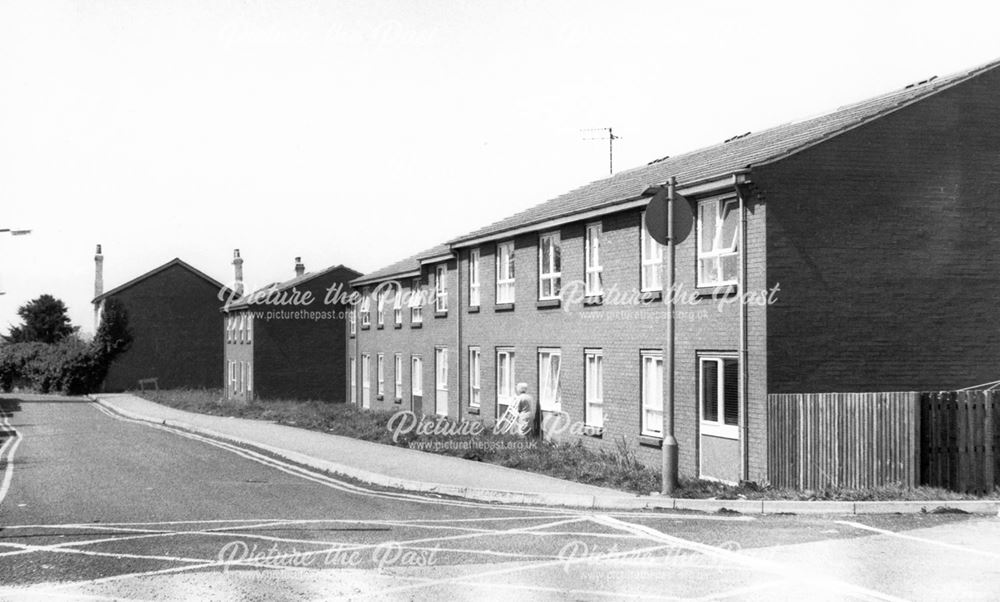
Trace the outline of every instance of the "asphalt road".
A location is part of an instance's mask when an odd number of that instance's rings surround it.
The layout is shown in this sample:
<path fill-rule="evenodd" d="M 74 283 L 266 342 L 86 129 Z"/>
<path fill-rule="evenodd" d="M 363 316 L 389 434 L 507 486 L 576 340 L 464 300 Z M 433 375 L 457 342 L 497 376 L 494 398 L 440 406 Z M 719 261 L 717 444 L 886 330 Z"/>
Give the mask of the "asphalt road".
<path fill-rule="evenodd" d="M 709 515 L 693 513 L 603 513 L 481 504 L 364 488 L 201 437 L 114 417 L 87 400 L 34 396 L 2 396 L 0 410 L 16 434 L 0 424 L 0 594 L 3 599 L 364 599 L 404 600 L 579 599 L 874 599 L 879 600 L 1000 599 L 1000 518 L 950 514 L 866 517 Z"/>

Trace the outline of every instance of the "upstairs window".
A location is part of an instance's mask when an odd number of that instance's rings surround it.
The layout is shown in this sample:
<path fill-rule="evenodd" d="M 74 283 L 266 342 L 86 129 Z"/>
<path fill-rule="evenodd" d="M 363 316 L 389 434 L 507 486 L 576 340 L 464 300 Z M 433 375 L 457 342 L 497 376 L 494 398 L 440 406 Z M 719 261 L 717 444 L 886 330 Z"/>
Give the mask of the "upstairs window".
<path fill-rule="evenodd" d="M 398 326 L 402 324 L 402 287 L 399 287 L 396 292 L 393 305 L 393 314 L 394 324 Z"/>
<path fill-rule="evenodd" d="M 698 235 L 698 286 L 715 286 L 736 284 L 738 279 L 738 232 L 739 210 L 738 201 L 734 199 L 708 200 L 699 202 L 697 223 Z"/>
<path fill-rule="evenodd" d="M 361 301 L 360 313 L 361 315 L 361 322 L 362 328 L 370 327 L 370 305 L 371 299 L 368 291 L 365 291 Z"/>
<path fill-rule="evenodd" d="M 599 296 L 603 293 L 602 270 L 600 251 L 600 243 L 602 231 L 602 227 L 600 223 L 595 223 L 587 226 L 585 238 L 585 294 L 588 296 Z"/>
<path fill-rule="evenodd" d="M 515 299 L 515 268 L 514 245 L 513 240 L 509 242 L 498 244 L 497 249 L 496 261 L 497 265 L 496 272 L 496 303 L 501 304 L 510 303 L 514 303 Z"/>
<path fill-rule="evenodd" d="M 380 288 L 377 293 L 377 326 L 381 328 L 384 324 L 384 312 L 385 296 L 385 292 L 384 288 Z"/>
<path fill-rule="evenodd" d="M 651 237 L 645 227 L 645 212 L 643 212 L 640 221 L 641 243 L 641 290 L 645 292 L 662 291 L 661 271 L 663 260 L 663 246 Z"/>
<path fill-rule="evenodd" d="M 410 299 L 411 323 L 417 324 L 422 323 L 422 318 L 423 296 L 419 277 L 415 278 L 412 283 L 411 294 Z"/>
<path fill-rule="evenodd" d="M 447 266 L 444 264 L 436 266 L 435 275 L 435 313 L 446 313 L 448 308 L 447 275 Z"/>
<path fill-rule="evenodd" d="M 477 248 L 470 251 L 469 266 L 469 305 L 472 307 L 480 307 L 480 250 Z"/>
<path fill-rule="evenodd" d="M 539 299 L 555 299 L 559 297 L 561 280 L 561 259 L 560 238 L 558 233 L 549 233 L 541 236 L 539 242 Z"/>

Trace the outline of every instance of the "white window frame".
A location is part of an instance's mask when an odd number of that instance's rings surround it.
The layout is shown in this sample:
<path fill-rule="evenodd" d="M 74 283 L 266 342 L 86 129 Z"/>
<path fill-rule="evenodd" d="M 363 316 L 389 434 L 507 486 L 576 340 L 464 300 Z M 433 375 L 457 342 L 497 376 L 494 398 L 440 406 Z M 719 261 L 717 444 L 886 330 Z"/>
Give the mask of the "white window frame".
<path fill-rule="evenodd" d="M 416 277 L 412 282 L 410 299 L 411 323 L 418 324 L 423 322 L 423 316 L 422 312 L 423 302 L 420 279 Z"/>
<path fill-rule="evenodd" d="M 385 371 L 384 354 L 379 352 L 376 357 L 377 390 L 377 394 L 379 398 L 384 398 Z"/>
<path fill-rule="evenodd" d="M 253 343 L 253 314 L 247 310 L 246 315 L 246 343 Z"/>
<path fill-rule="evenodd" d="M 539 277 L 538 300 L 545 300 L 558 299 L 561 286 L 561 241 L 559 231 L 540 234 L 538 249 L 538 271 Z M 549 249 L 549 262 L 544 261 L 545 248 Z"/>
<path fill-rule="evenodd" d="M 480 268 L 480 248 L 475 248 L 470 251 L 469 264 L 469 303 L 470 307 L 479 307 L 481 303 Z"/>
<path fill-rule="evenodd" d="M 652 238 L 645 227 L 645 211 L 643 211 L 640 218 L 641 274 L 641 292 L 648 292 L 662 291 L 662 267 L 665 247 Z M 649 281 L 651 275 L 653 282 Z"/>
<path fill-rule="evenodd" d="M 232 394 L 234 395 L 237 393 L 236 384 L 236 361 L 228 361 L 229 373 L 229 387 Z"/>
<path fill-rule="evenodd" d="M 514 303 L 516 296 L 515 248 L 513 240 L 497 244 L 496 255 L 496 304 Z"/>
<path fill-rule="evenodd" d="M 515 349 L 511 347 L 497 347 L 496 352 L 496 410 L 497 418 L 501 418 L 500 405 L 511 406 L 516 398 L 516 356 Z M 507 375 L 501 374 L 501 356 L 507 356 Z"/>
<path fill-rule="evenodd" d="M 371 323 L 370 316 L 370 307 L 371 301 L 370 292 L 366 290 L 363 294 L 360 310 L 361 316 L 361 327 L 369 327 Z"/>
<path fill-rule="evenodd" d="M 448 416 L 449 390 L 449 355 L 448 348 L 444 347 L 435 347 L 435 396 L 434 400 L 435 414 L 443 416 Z M 442 397 L 445 402 L 444 407 L 444 411 L 440 412 L 438 407 Z"/>
<path fill-rule="evenodd" d="M 423 378 L 422 357 L 418 355 L 413 355 L 411 358 L 411 395 L 423 397 Z"/>
<path fill-rule="evenodd" d="M 561 379 L 562 359 L 561 348 L 538 348 L 538 375 L 539 409 L 543 411 L 554 412 L 561 412 Z M 551 365 L 554 359 L 557 364 L 555 378 L 555 382 L 551 383 Z"/>
<path fill-rule="evenodd" d="M 352 336 L 356 336 L 357 328 L 357 319 L 356 308 L 352 307 L 348 310 L 349 326 L 349 334 Z"/>
<path fill-rule="evenodd" d="M 602 232 L 602 225 L 600 221 L 586 225 L 585 236 L 585 296 L 599 296 L 603 294 L 603 268 L 601 264 L 600 252 Z"/>
<path fill-rule="evenodd" d="M 663 438 L 663 355 L 661 351 L 645 350 L 641 352 L 641 365 L 640 369 L 641 379 L 640 430 L 640 435 L 649 437 Z M 647 369 L 653 368 L 653 374 L 649 376 Z M 649 419 L 648 414 L 652 414 L 657 417 Z M 657 410 L 656 398 L 658 393 L 659 398 Z"/>
<path fill-rule="evenodd" d="M 469 361 L 468 365 L 469 377 L 469 406 L 477 408 L 481 406 L 481 349 L 477 346 L 469 346 Z"/>
<path fill-rule="evenodd" d="M 394 323 L 396 325 L 402 325 L 402 295 L 403 297 L 402 287 L 400 286 L 397 291 L 395 297 L 393 305 Z"/>
<path fill-rule="evenodd" d="M 448 309 L 447 271 L 447 264 L 440 264 L 435 267 L 435 313 L 446 313 Z"/>
<path fill-rule="evenodd" d="M 246 372 L 246 391 L 248 394 L 252 393 L 253 387 L 253 378 L 252 374 L 253 368 L 253 361 L 247 361 L 246 364 L 247 367 Z"/>
<path fill-rule="evenodd" d="M 357 357 L 351 356 L 349 361 L 350 379 L 350 402 L 357 406 Z"/>
<path fill-rule="evenodd" d="M 734 285 L 738 283 L 738 275 L 734 275 L 731 279 L 727 280 L 722 277 L 723 270 L 722 263 L 724 257 L 737 257 L 740 231 L 739 203 L 737 199 L 731 198 L 709 199 L 699 201 L 697 216 L 697 253 L 698 257 L 697 272 L 697 286 L 701 287 Z M 724 228 L 723 217 L 727 206 L 733 206 L 736 220 L 736 226 L 733 232 L 732 239 L 727 246 L 722 246 L 725 242 L 722 237 Z M 715 228 L 712 233 L 706 233 L 702 220 L 702 209 L 711 205 L 715 205 Z M 703 266 L 704 261 L 714 261 L 716 268 L 714 278 L 707 278 Z M 708 251 L 703 250 L 704 239 L 708 234 L 712 235 L 712 248 Z"/>
<path fill-rule="evenodd" d="M 362 400 L 361 398 L 363 408 L 369 408 L 371 404 L 371 361 L 370 354 L 362 354 Z"/>
<path fill-rule="evenodd" d="M 603 429 L 604 421 L 603 374 L 603 349 L 584 349 L 584 424 L 590 427 Z M 600 417 L 595 419 L 598 409 Z"/>
<path fill-rule="evenodd" d="M 384 327 L 384 316 L 385 294 L 385 288 L 380 288 L 376 293 L 376 321 L 378 327 Z"/>
<path fill-rule="evenodd" d="M 402 354 L 398 353 L 395 353 L 394 358 L 394 400 L 402 400 Z"/>
<path fill-rule="evenodd" d="M 698 356 L 698 402 L 701 434 L 730 439 L 739 439 L 739 398 L 737 393 L 737 424 L 725 424 L 725 363 L 735 363 L 737 368 L 737 382 L 734 386 L 738 387 L 739 369 L 738 356 L 734 354 L 712 354 Z M 705 416 L 705 388 L 703 384 L 704 371 L 706 364 L 714 364 L 718 372 L 716 398 L 716 404 L 717 420 L 708 420 Z"/>

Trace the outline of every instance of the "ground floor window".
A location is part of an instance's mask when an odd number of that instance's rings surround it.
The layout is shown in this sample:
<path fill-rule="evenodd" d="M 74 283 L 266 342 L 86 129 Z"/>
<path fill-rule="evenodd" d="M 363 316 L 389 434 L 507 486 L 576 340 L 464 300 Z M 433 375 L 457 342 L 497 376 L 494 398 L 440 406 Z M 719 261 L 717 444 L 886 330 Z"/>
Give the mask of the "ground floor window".
<path fill-rule="evenodd" d="M 560 383 L 561 361 L 561 351 L 557 349 L 543 349 L 539 349 L 539 408 L 544 411 L 561 412 L 561 392 Z"/>
<path fill-rule="evenodd" d="M 739 412 L 739 362 L 735 356 L 701 356 L 699 360 L 699 390 L 701 414 L 701 433 L 708 435 L 730 438 L 738 438 Z"/>
<path fill-rule="evenodd" d="M 599 349 L 587 349 L 584 354 L 585 403 L 584 414 L 585 425 L 597 428 L 603 428 L 603 352 Z"/>
<path fill-rule="evenodd" d="M 641 393 L 641 435 L 656 437 L 663 437 L 663 363 L 661 351 L 642 351 L 641 356 L 641 376 L 642 380 Z"/>
<path fill-rule="evenodd" d="M 411 394 L 415 397 L 419 397 L 423 395 L 422 380 L 423 373 L 422 370 L 422 358 L 419 356 L 412 356 L 411 361 Z"/>
<path fill-rule="evenodd" d="M 366 354 L 362 354 L 362 407 L 366 408 L 370 407 L 371 399 L 371 374 L 370 355 Z"/>
<path fill-rule="evenodd" d="M 497 418 L 501 417 L 506 412 L 508 407 L 513 403 L 515 396 L 515 353 L 513 349 L 507 348 L 498 348 L 496 354 L 496 366 Z"/>
<path fill-rule="evenodd" d="M 471 407 L 479 407 L 481 402 L 481 373 L 480 369 L 481 361 L 481 353 L 479 347 L 469 347 L 469 387 L 470 391 L 469 402 Z"/>
<path fill-rule="evenodd" d="M 398 353 L 394 357 L 394 397 L 397 401 L 402 399 L 402 355 Z"/>
<path fill-rule="evenodd" d="M 384 355 L 380 353 L 377 356 L 377 394 L 380 400 L 384 395 L 385 368 L 384 366 Z"/>
<path fill-rule="evenodd" d="M 350 376 L 350 401 L 353 405 L 357 403 L 357 373 L 356 358 L 351 356 L 349 364 Z"/>

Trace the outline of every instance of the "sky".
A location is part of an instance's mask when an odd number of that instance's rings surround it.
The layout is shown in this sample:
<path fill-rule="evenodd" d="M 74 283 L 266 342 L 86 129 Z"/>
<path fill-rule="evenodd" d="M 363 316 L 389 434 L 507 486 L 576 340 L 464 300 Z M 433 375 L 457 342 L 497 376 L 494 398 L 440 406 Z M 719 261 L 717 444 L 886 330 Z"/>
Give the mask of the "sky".
<path fill-rule="evenodd" d="M 615 171 L 717 143 L 733 136 L 821 113 L 845 104 L 1000 58 L 999 5 L 986 2 L 754 2 L 359 0 L 350 1 L 248 0 L 0 1 L 0 228 L 33 229 L 29 236 L 0 235 L 0 329 L 18 322 L 17 307 L 45 292 L 64 300 L 82 331 L 91 331 L 95 244 L 103 244 L 106 291 L 178 256 L 221 282 L 232 282 L 232 249 L 240 249 L 249 288 L 294 276 L 294 258 L 300 255 L 309 271 L 341 263 L 365 273 L 608 175 L 608 147 L 587 129 L 613 127 Z"/>

